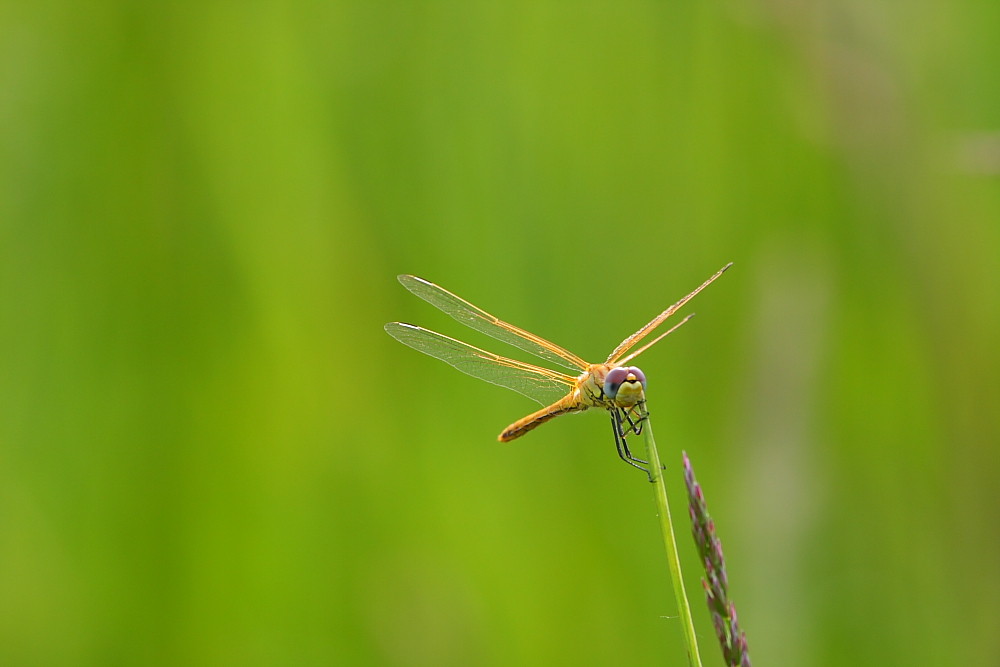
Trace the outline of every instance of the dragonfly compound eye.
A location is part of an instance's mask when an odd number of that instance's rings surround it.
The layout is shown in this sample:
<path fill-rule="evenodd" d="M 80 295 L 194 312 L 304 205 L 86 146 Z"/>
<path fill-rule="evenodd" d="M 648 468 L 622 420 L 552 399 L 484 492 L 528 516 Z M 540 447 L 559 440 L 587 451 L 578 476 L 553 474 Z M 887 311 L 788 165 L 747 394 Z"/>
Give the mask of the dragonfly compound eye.
<path fill-rule="evenodd" d="M 646 379 L 642 371 L 634 367 L 619 367 L 611 370 L 607 373 L 604 382 L 604 390 L 606 395 L 611 399 L 615 399 L 624 386 L 631 393 L 637 393 L 640 387 L 645 391 L 646 383 Z"/>

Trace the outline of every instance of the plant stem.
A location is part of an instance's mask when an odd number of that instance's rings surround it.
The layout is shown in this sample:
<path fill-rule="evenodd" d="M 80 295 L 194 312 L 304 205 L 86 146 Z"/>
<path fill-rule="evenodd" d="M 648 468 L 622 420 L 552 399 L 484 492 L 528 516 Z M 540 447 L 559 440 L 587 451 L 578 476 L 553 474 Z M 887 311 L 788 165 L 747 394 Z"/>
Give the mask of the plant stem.
<path fill-rule="evenodd" d="M 685 590 L 671 518 L 664 479 L 662 474 L 663 470 L 655 443 L 650 422 L 648 417 L 643 425 L 642 433 L 646 444 L 653 489 L 661 524 L 662 533 L 673 583 L 674 592 L 687 646 L 688 663 L 692 667 L 702 666 L 690 608 Z"/>

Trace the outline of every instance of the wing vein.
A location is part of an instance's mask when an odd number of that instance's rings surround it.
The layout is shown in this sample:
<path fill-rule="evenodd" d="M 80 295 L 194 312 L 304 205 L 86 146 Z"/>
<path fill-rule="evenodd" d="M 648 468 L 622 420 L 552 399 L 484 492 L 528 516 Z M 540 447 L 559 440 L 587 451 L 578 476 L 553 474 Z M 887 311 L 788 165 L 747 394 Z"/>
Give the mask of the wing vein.
<path fill-rule="evenodd" d="M 407 323 L 393 322 L 385 325 L 386 332 L 400 342 L 416 350 L 443 361 L 469 375 L 515 391 L 544 405 L 548 405 L 569 393 L 576 385 L 576 379 L 562 373 L 497 355 L 433 331 Z"/>
<path fill-rule="evenodd" d="M 718 278 L 728 269 L 732 266 L 732 262 L 730 262 L 690 293 L 658 315 L 640 329 L 620 343 L 609 355 L 606 364 L 618 363 L 625 354 L 654 330 L 665 320 L 686 304 L 690 300 Z M 637 356 L 638 352 L 631 357 Z M 643 348 L 640 352 L 647 349 Z"/>
<path fill-rule="evenodd" d="M 503 342 L 519 348 L 545 360 L 563 367 L 579 371 L 586 370 L 588 363 L 571 352 L 545 339 L 506 322 L 492 315 L 439 286 L 416 276 L 406 274 L 398 276 L 399 282 L 411 292 L 463 324 Z"/>

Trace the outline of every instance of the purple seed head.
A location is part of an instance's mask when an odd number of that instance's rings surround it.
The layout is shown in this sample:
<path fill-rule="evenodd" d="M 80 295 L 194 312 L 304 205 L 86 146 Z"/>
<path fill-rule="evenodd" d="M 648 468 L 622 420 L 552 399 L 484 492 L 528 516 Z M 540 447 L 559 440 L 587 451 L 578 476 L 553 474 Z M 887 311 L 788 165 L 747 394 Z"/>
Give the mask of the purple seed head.
<path fill-rule="evenodd" d="M 708 606 L 726 665 L 730 667 L 750 667 L 746 636 L 739 627 L 735 606 L 728 596 L 728 576 L 721 543 L 716 534 L 716 527 L 708 512 L 703 490 L 697 482 L 690 460 L 685 451 L 683 455 L 684 475 L 689 498 L 689 513 L 692 523 L 692 534 L 703 563 L 706 575 L 702 582 Z"/>

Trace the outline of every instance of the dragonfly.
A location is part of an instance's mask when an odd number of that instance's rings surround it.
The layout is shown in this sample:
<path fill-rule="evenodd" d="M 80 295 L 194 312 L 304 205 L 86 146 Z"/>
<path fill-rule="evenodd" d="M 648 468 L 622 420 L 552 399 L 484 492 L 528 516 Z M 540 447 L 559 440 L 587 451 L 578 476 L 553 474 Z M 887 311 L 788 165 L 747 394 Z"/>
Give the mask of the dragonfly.
<path fill-rule="evenodd" d="M 667 319 L 718 278 L 731 266 L 731 261 L 694 290 L 659 314 L 615 347 L 604 362 L 589 363 L 577 355 L 539 336 L 501 320 L 443 288 L 420 277 L 406 274 L 396 277 L 406 289 L 468 327 L 534 355 L 548 364 L 570 370 L 571 374 L 501 356 L 419 326 L 401 322 L 389 322 L 384 327 L 386 332 L 400 342 L 416 350 L 445 362 L 466 374 L 512 390 L 538 402 L 544 407 L 510 424 L 498 436 L 499 441 L 508 442 L 518 438 L 560 415 L 581 412 L 591 408 L 601 408 L 610 412 L 617 451 L 622 460 L 652 476 L 645 461 L 632 455 L 626 440 L 632 434 L 639 434 L 648 415 L 645 405 L 646 375 L 637 367 L 629 365 L 633 360 L 693 317 L 692 313 L 661 333 L 650 339 Z"/>

